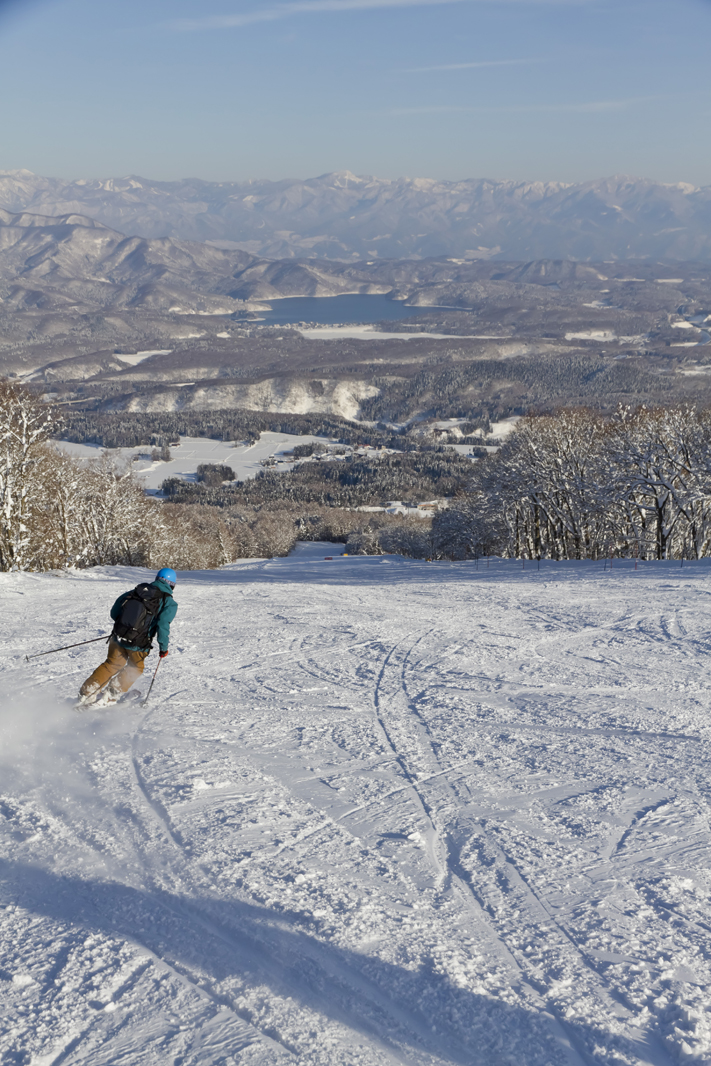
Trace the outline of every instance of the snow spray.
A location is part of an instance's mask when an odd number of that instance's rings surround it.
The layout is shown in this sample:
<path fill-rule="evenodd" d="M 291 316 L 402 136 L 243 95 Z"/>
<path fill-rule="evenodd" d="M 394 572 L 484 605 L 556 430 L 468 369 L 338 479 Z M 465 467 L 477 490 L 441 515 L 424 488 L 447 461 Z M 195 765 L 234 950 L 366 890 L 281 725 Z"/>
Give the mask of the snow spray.
<path fill-rule="evenodd" d="M 103 745 L 114 745 L 117 734 L 127 734 L 126 723 L 124 716 L 106 715 L 99 718 L 92 714 L 77 714 L 68 701 L 60 700 L 52 693 L 29 685 L 0 697 L 0 779 L 2 790 L 11 789 L 16 795 L 27 796 L 46 789 L 82 808 L 90 797 L 90 789 L 84 778 L 87 759 Z"/>

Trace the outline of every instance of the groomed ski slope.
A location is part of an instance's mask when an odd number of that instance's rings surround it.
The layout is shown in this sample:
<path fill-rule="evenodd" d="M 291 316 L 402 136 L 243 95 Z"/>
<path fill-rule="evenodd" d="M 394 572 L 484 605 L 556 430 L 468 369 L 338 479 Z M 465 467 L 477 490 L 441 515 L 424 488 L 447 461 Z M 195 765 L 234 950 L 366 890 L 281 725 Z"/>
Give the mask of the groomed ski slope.
<path fill-rule="evenodd" d="M 25 664 L 22 655 L 105 632 L 108 607 L 119 592 L 143 579 L 145 571 L 110 568 L 63 574 L 0 576 L 2 651 L 0 786 L 0 1060 L 4 1066 L 207 1066 L 267 1064 L 489 1066 L 711 1063 L 710 727 L 711 569 L 709 565 L 568 563 L 430 564 L 393 557 L 325 559 L 317 545 L 289 559 L 238 563 L 219 571 L 181 575 L 171 655 L 160 667 L 152 702 L 78 713 L 66 702 L 101 656 L 102 644 Z"/>

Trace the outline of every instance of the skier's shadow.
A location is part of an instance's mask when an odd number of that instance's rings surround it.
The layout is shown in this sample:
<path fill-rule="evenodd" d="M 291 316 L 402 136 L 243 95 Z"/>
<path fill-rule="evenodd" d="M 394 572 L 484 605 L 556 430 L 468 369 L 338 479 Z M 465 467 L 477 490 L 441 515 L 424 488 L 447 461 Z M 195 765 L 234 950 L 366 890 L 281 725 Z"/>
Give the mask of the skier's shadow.
<path fill-rule="evenodd" d="M 385 1053 L 407 1047 L 456 1066 L 501 1066 L 517 1059 L 521 1062 L 588 1061 L 591 1046 L 609 1043 L 610 1035 L 602 1026 L 560 1025 L 540 1010 L 512 1007 L 501 998 L 475 993 L 454 983 L 430 962 L 415 970 L 324 942 L 309 931 L 305 916 L 273 910 L 237 900 L 177 895 L 157 889 L 150 891 L 114 882 L 59 875 L 43 868 L 0 860 L 0 879 L 21 907 L 73 928 L 139 945 L 204 988 L 212 981 L 221 988 L 214 998 L 250 1023 L 252 1019 L 229 1000 L 230 978 L 239 977 L 239 987 L 268 985 L 272 991 L 375 1041 Z M 627 1048 L 642 1061 L 658 1062 L 660 1048 L 657 1039 L 640 1037 Z M 283 1045 L 295 1055 L 300 1049 Z"/>

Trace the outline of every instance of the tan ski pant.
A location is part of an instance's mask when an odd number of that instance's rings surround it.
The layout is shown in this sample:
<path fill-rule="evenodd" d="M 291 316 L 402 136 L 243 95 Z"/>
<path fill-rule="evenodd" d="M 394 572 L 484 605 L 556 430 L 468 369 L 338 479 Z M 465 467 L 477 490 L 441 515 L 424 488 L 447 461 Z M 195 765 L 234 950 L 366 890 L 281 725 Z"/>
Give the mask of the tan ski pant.
<path fill-rule="evenodd" d="M 99 687 L 103 687 L 112 677 L 116 679 L 112 687 L 116 688 L 125 693 L 143 672 L 145 659 L 150 650 L 132 651 L 125 649 L 112 639 L 109 644 L 107 658 L 87 679 L 81 687 L 80 694 L 85 695 L 93 690 L 93 683 L 97 683 Z"/>

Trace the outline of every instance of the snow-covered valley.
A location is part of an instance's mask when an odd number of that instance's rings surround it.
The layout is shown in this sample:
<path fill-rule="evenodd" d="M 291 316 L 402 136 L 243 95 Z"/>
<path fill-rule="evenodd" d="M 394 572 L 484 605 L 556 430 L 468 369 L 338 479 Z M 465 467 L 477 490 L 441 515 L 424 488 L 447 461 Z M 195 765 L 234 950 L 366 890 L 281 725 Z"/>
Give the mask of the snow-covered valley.
<path fill-rule="evenodd" d="M 77 713 L 68 701 L 102 655 L 101 643 L 26 663 L 23 655 L 107 632 L 108 607 L 146 572 L 112 567 L 68 574 L 0 574 L 3 685 L 0 700 L 0 1062 L 33 1066 L 210 1066 L 296 1062 L 329 1066 L 397 1063 L 469 1066 L 711 1063 L 711 764 L 709 758 L 711 604 L 709 564 L 551 563 L 430 564 L 391 556 L 326 559 L 318 544 L 290 558 L 248 562 L 180 576 L 170 656 L 160 667 L 151 701 Z M 157 659 L 153 652 L 140 688 L 144 693 Z"/>

